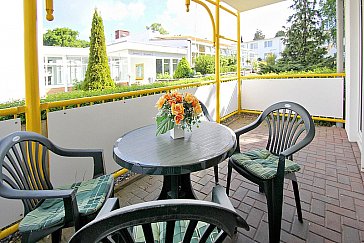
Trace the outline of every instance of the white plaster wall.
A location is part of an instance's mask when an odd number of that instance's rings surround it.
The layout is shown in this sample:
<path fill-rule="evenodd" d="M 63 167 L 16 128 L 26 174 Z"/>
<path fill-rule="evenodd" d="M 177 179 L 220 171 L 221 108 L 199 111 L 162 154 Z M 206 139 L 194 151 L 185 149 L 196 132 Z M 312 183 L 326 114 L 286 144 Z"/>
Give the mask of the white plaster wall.
<path fill-rule="evenodd" d="M 345 128 L 348 135 L 349 141 L 354 142 L 359 142 L 358 124 L 359 116 L 358 118 L 359 104 L 359 90 L 360 68 L 360 55 L 363 55 L 359 52 L 360 48 L 359 27 L 360 29 L 359 20 L 360 7 L 359 0 L 346 0 L 344 4 L 345 6 L 345 47 L 346 51 L 345 60 L 346 84 L 346 111 L 345 116 L 346 124 Z"/>
<path fill-rule="evenodd" d="M 154 106 L 159 96 L 155 95 L 102 104 L 49 113 L 48 120 L 48 137 L 59 146 L 71 148 L 100 148 L 104 149 L 104 155 L 106 170 L 109 174 L 121 168 L 115 163 L 112 157 L 112 147 L 116 140 L 125 133 L 129 131 L 149 124 L 153 124 L 155 115 L 158 112 Z M 52 181 L 56 185 L 60 185 L 92 177 L 93 168 L 91 159 L 70 159 L 66 158 L 61 159 L 55 155 L 51 156 L 50 170 Z"/>
<path fill-rule="evenodd" d="M 14 99 L 20 99 L 25 97 L 24 78 L 24 44 L 23 31 L 24 27 L 23 22 L 23 1 L 9 1 L 6 5 L 6 7 L 0 8 L 0 27 L 2 32 L 0 40 L 0 51 L 1 55 L 0 62 L 0 102 L 2 102 Z"/>
<path fill-rule="evenodd" d="M 302 79 L 275 79 L 253 80 L 242 80 L 242 109 L 257 110 L 262 111 L 270 105 L 279 101 L 291 101 L 296 102 L 304 106 L 309 111 L 311 115 L 328 117 L 343 118 L 343 78 L 306 78 Z"/>
<path fill-rule="evenodd" d="M 6 3 L 6 7 L 0 8 L 0 28 L 2 33 L 0 40 L 0 51 L 1 55 L 0 62 L 0 102 L 22 99 L 25 98 L 25 80 L 24 57 L 24 40 L 23 7 L 23 1 L 10 1 Z M 39 72 L 40 80 L 43 81 L 43 63 L 42 52 L 39 53 Z M 43 0 L 38 0 L 38 19 L 42 20 Z M 38 45 L 42 40 L 42 21 L 38 21 Z M 45 94 L 44 82 L 40 82 L 40 94 L 41 96 Z"/>
<path fill-rule="evenodd" d="M 153 80 L 155 79 L 156 75 L 156 64 L 155 57 L 135 57 L 131 56 L 130 63 L 131 72 L 130 75 L 131 79 L 131 83 L 134 83 L 139 81 L 140 83 L 145 84 L 149 83 L 148 77 L 149 78 L 153 78 Z M 144 64 L 144 79 L 142 80 L 136 80 L 136 64 Z"/>
<path fill-rule="evenodd" d="M 23 217 L 23 205 L 21 201 L 22 200 L 8 199 L 7 199 L 0 197 L 0 228 L 7 226 L 20 219 Z M 8 120 L 0 122 L 0 139 L 13 132 L 22 130 L 21 129 L 21 123 L 19 118 L 16 119 Z"/>

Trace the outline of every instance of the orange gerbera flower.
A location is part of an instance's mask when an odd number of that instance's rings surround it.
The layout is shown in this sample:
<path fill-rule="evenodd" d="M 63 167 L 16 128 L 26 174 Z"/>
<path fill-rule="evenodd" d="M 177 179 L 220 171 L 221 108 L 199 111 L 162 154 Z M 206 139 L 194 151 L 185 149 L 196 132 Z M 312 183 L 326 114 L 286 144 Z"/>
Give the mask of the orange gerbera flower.
<path fill-rule="evenodd" d="M 163 96 L 161 97 L 160 97 L 156 104 L 156 107 L 159 109 L 161 109 L 164 104 L 166 101 L 166 100 Z"/>
<path fill-rule="evenodd" d="M 185 95 L 184 100 L 188 103 L 190 104 L 194 102 L 193 101 L 195 100 L 195 98 L 192 94 L 188 93 L 185 93 Z"/>
<path fill-rule="evenodd" d="M 172 97 L 174 97 L 176 101 L 176 103 L 182 103 L 183 99 L 183 97 L 180 93 L 174 92 L 173 94 L 172 92 Z"/>
<path fill-rule="evenodd" d="M 198 99 L 194 97 L 193 101 L 192 102 L 192 106 L 195 107 L 196 107 L 197 103 L 198 105 L 199 103 Z"/>
<path fill-rule="evenodd" d="M 179 114 L 175 116 L 174 119 L 174 120 L 177 125 L 180 125 L 182 120 L 184 119 L 184 116 L 181 114 Z"/>
<path fill-rule="evenodd" d="M 173 97 L 168 93 L 164 95 L 164 98 L 167 100 L 169 100 Z"/>
<path fill-rule="evenodd" d="M 171 110 L 172 114 L 176 116 L 179 115 L 184 115 L 184 109 L 183 104 L 172 104 L 171 106 Z"/>
<path fill-rule="evenodd" d="M 200 104 L 198 102 L 196 106 L 194 106 L 194 112 L 197 114 L 201 114 L 202 112 L 202 108 Z"/>

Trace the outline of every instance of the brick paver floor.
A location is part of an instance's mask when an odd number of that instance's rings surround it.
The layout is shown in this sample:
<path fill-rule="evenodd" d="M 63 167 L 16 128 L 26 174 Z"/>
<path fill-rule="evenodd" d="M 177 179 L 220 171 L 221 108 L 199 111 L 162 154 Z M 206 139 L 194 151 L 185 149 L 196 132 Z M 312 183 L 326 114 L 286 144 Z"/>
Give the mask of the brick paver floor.
<path fill-rule="evenodd" d="M 298 221 L 292 187 L 290 181 L 286 181 L 285 186 L 281 238 L 281 242 L 345 242 L 349 243 L 364 242 L 364 198 L 363 175 L 359 169 L 360 154 L 357 145 L 348 141 L 344 128 L 317 126 L 315 139 L 310 145 L 296 154 L 294 158 L 301 166 L 302 170 L 296 174 L 298 179 L 304 220 L 303 224 Z M 259 193 L 257 186 L 234 172 L 232 178 L 230 198 L 235 208 L 251 227 L 249 233 L 243 230 L 239 231 L 238 242 L 268 242 L 268 230 L 266 200 L 264 194 Z M 160 191 L 162 180 L 162 176 L 146 176 L 122 189 L 116 194 L 120 199 L 122 206 L 137 203 L 154 199 Z M 191 177 L 194 190 L 198 198 L 204 200 L 211 200 L 211 191 L 214 185 L 213 170 L 209 169 L 193 173 Z M 265 142 L 267 137 L 264 126 L 258 128 L 251 132 L 242 136 L 240 146 L 242 151 L 262 146 Z M 226 187 L 227 160 L 220 164 L 220 183 Z M 251 122 L 253 118 L 230 121 L 227 125 L 234 129 Z"/>
<path fill-rule="evenodd" d="M 300 164 L 302 169 L 297 174 L 304 220 L 303 224 L 298 221 L 295 205 L 294 196 L 291 184 L 286 181 L 284 195 L 281 238 L 281 242 L 345 242 L 349 243 L 364 242 L 364 198 L 363 175 L 359 170 L 360 154 L 357 145 L 348 141 L 344 128 L 317 126 L 314 141 L 308 146 L 295 155 L 294 160 Z M 250 231 L 239 230 L 238 242 L 268 242 L 268 230 L 266 200 L 264 194 L 259 193 L 257 186 L 234 172 L 232 178 L 230 198 L 238 213 L 244 218 L 250 226 Z M 121 187 L 116 194 L 120 200 L 121 206 L 152 200 L 159 194 L 162 183 L 162 176 L 145 176 L 140 179 Z M 211 191 L 214 185 L 213 170 L 209 169 L 193 173 L 191 177 L 194 190 L 198 198 L 204 200 L 211 200 Z M 262 146 L 267 138 L 264 126 L 242 136 L 240 146 L 242 151 Z M 235 129 L 251 122 L 255 117 L 239 118 L 227 122 L 228 127 Z M 227 162 L 220 163 L 220 183 L 226 187 Z"/>

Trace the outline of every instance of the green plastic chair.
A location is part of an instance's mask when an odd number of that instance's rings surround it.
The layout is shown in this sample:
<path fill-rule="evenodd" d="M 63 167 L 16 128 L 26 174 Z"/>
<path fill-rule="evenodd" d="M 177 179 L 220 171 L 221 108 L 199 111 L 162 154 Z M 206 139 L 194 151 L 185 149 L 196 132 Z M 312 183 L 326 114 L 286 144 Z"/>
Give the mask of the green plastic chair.
<path fill-rule="evenodd" d="M 174 199 L 154 201 L 136 204 L 112 211 L 113 209 L 118 208 L 118 199 L 114 198 L 110 198 L 100 212 L 96 219 L 91 222 L 75 233 L 69 243 L 113 242 L 134 243 L 189 242 L 198 242 L 202 243 L 207 242 L 222 242 L 228 236 L 233 239 L 237 231 L 237 227 L 249 230 L 249 227 L 243 218 L 237 214 L 225 192 L 224 188 L 220 186 L 216 186 L 213 190 L 213 202 L 188 199 Z"/>
<path fill-rule="evenodd" d="M 313 140 L 315 133 L 315 129 L 313 121 L 310 115 L 306 109 L 300 105 L 292 102 L 280 102 L 270 106 L 252 123 L 235 131 L 238 145 L 239 145 L 239 136 L 256 128 L 264 121 L 266 120 L 269 131 L 267 144 L 265 148 L 257 149 L 251 151 L 241 152 L 238 146 L 234 154 L 230 157 L 228 165 L 228 172 L 226 193 L 229 194 L 232 170 L 233 168 L 240 174 L 251 181 L 259 185 L 259 191 L 265 193 L 267 201 L 269 230 L 269 242 L 279 242 L 280 238 L 282 212 L 283 194 L 283 186 L 284 178 L 291 179 L 294 192 L 297 211 L 299 221 L 303 223 L 297 180 L 294 172 L 300 171 L 300 166 L 293 161 L 293 154 L 305 147 Z"/>
<path fill-rule="evenodd" d="M 24 217 L 20 223 L 19 230 L 22 235 L 22 242 L 35 242 L 52 233 L 52 242 L 59 242 L 61 238 L 62 228 L 73 226 L 77 230 L 90 221 L 95 218 L 107 198 L 113 195 L 113 175 L 105 175 L 102 150 L 70 149 L 61 148 L 55 145 L 47 138 L 36 133 L 23 131 L 13 133 L 0 140 L 0 162 L 1 166 L 0 181 L 0 196 L 9 199 L 21 199 L 24 206 Z M 94 164 L 94 170 L 93 179 L 72 184 L 56 188 L 52 186 L 49 175 L 49 151 L 61 156 L 72 157 L 89 157 L 93 158 Z"/>
<path fill-rule="evenodd" d="M 212 122 L 214 122 L 213 118 L 212 118 L 207 109 L 205 105 L 200 101 L 199 102 L 200 104 L 204 115 L 207 121 Z M 216 166 L 215 164 L 214 169 L 215 185 L 218 185 L 219 183 L 218 171 L 219 169 L 217 164 Z"/>

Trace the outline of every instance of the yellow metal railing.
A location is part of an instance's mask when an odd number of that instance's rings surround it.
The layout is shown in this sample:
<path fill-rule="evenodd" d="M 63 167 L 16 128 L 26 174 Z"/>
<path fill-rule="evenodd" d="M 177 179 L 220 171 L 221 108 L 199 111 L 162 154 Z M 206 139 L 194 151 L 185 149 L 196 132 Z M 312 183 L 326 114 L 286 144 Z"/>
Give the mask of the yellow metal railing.
<path fill-rule="evenodd" d="M 159 93 L 166 92 L 177 89 L 185 89 L 189 88 L 202 86 L 207 85 L 216 84 L 216 81 L 212 80 L 195 83 L 171 86 L 149 89 L 119 93 L 74 99 L 59 101 L 47 102 L 40 104 L 41 110 L 47 111 L 52 108 L 61 108 L 66 109 L 67 106 L 75 105 L 79 107 L 80 105 L 89 103 L 91 105 L 96 102 L 100 102 L 113 101 L 118 99 L 122 99 L 130 97 L 138 97 L 146 95 L 151 95 Z M 304 78 L 315 78 L 324 77 L 328 78 L 345 77 L 345 73 L 334 73 L 332 74 L 308 74 L 286 75 L 268 75 L 246 76 L 241 76 L 241 80 L 254 79 L 271 79 Z M 0 116 L 7 116 L 12 115 L 16 118 L 19 114 L 26 113 L 25 106 L 18 106 L 20 107 L 15 107 L 0 109 Z M 338 122 L 344 122 L 344 120 L 335 118 L 317 117 L 313 118 L 317 120 L 322 120 Z M 227 82 L 237 80 L 237 77 L 232 77 L 230 78 L 225 78 L 220 81 Z M 241 110 L 244 112 L 254 113 L 256 111 Z M 226 117 L 222 117 L 219 119 L 226 119 Z"/>

